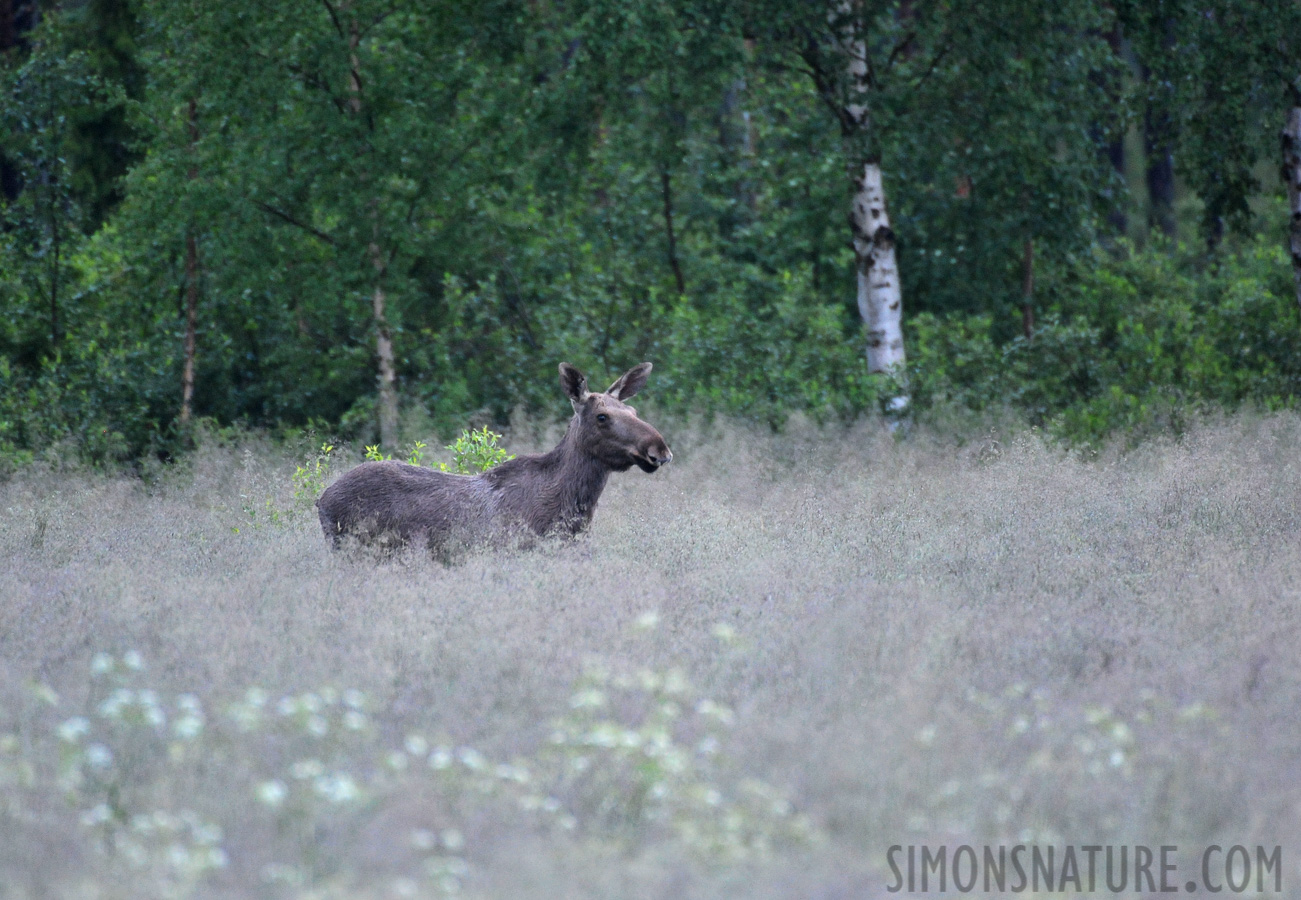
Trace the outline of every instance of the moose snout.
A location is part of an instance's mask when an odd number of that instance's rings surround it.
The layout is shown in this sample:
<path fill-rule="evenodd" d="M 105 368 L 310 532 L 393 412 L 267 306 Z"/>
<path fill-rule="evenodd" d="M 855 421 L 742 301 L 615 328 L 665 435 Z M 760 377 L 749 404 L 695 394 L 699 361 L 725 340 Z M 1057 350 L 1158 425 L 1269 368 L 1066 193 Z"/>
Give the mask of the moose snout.
<path fill-rule="evenodd" d="M 673 456 L 669 448 L 665 444 L 659 447 L 650 449 L 646 452 L 646 457 L 649 462 L 656 467 L 664 465 L 672 461 Z"/>

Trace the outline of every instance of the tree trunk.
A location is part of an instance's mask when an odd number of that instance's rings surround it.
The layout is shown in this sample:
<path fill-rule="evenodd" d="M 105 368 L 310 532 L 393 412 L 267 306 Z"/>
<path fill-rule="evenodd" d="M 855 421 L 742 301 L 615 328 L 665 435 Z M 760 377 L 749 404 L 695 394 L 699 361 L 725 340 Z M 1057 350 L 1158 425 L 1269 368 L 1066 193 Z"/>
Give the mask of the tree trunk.
<path fill-rule="evenodd" d="M 1289 250 L 1293 267 L 1298 304 L 1301 305 L 1301 102 L 1290 109 L 1286 126 L 1282 133 L 1283 177 L 1287 184 L 1290 223 L 1289 228 Z"/>
<path fill-rule="evenodd" d="M 663 209 L 666 231 L 668 260 L 674 276 L 678 295 L 685 295 L 685 282 L 676 247 L 676 239 L 673 220 L 673 212 L 671 176 L 666 166 L 661 171 L 661 177 Z"/>
<path fill-rule="evenodd" d="M 199 266 L 197 242 L 192 222 L 186 238 L 186 327 L 184 341 L 184 359 L 182 379 L 182 404 L 180 414 L 180 423 L 185 426 L 191 420 L 194 389 Z M 192 98 L 188 105 L 187 123 L 190 142 L 190 153 L 194 153 L 198 139 L 197 102 Z M 197 166 L 191 165 L 187 172 L 188 181 L 197 179 Z"/>
<path fill-rule="evenodd" d="M 51 251 L 49 255 L 50 291 L 49 290 L 51 343 L 53 351 L 57 351 L 60 342 L 59 297 L 61 267 L 62 233 L 60 227 L 60 211 L 58 207 L 57 180 L 49 176 L 50 199 L 49 208 L 51 231 Z"/>
<path fill-rule="evenodd" d="M 180 413 L 180 421 L 182 425 L 188 424 L 191 417 L 194 388 L 198 286 L 198 259 L 196 238 L 192 232 L 186 237 L 186 326 L 184 342 L 184 361 L 182 381 L 182 405 Z"/>
<path fill-rule="evenodd" d="M 377 381 L 379 400 L 379 418 L 380 440 L 383 446 L 391 450 L 396 448 L 398 439 L 398 405 L 395 383 L 395 366 L 391 334 L 386 312 L 386 293 L 383 286 L 385 264 L 378 242 L 372 242 L 369 248 L 372 262 L 376 272 L 372 301 L 372 308 L 376 331 L 376 343 L 378 363 Z"/>
<path fill-rule="evenodd" d="M 863 165 L 862 174 L 856 178 L 851 218 L 857 273 L 857 297 L 860 313 L 868 327 L 867 358 L 869 371 L 904 377 L 905 357 L 901 323 L 902 316 L 901 287 L 896 260 L 894 236 L 890 226 L 880 166 L 872 161 Z M 892 408 L 900 412 L 907 404 L 907 397 L 899 397 L 891 401 Z"/>
<path fill-rule="evenodd" d="M 1034 270 L 1033 237 L 1025 237 L 1024 244 L 1022 266 L 1022 285 L 1023 289 L 1022 304 L 1022 325 L 1023 335 L 1026 340 L 1032 339 L 1034 331 L 1033 295 L 1034 289 Z"/>
<path fill-rule="evenodd" d="M 872 140 L 869 102 L 871 87 L 867 45 L 858 16 L 862 15 L 862 7 L 848 0 L 841 0 L 831 13 L 833 20 L 840 19 L 839 33 L 848 87 L 847 99 L 839 113 L 854 191 L 851 205 L 850 222 L 856 263 L 857 303 L 867 328 L 866 356 L 869 372 L 886 374 L 897 380 L 898 393 L 886 402 L 886 414 L 897 420 L 909 408 L 902 326 L 902 290 L 896 259 L 894 234 L 890 226 L 882 173 Z"/>
<path fill-rule="evenodd" d="M 1122 185 L 1118 191 L 1113 192 L 1108 189 L 1107 194 L 1111 201 L 1107 216 L 1107 222 L 1119 236 L 1126 236 L 1128 227 L 1128 219 L 1126 209 L 1127 196 L 1123 186 L 1127 177 L 1124 142 L 1123 137 L 1107 142 L 1105 154 Z"/>
<path fill-rule="evenodd" d="M 376 335 L 378 410 L 378 421 L 381 445 L 391 451 L 397 448 L 399 412 L 396 385 L 395 366 L 391 332 L 387 316 L 387 299 L 384 282 L 387 265 L 381 239 L 379 198 L 371 199 L 370 212 L 372 232 L 367 251 L 374 271 L 372 295 L 372 312 Z M 348 108 L 353 116 L 360 117 L 364 110 L 363 89 L 358 52 L 360 40 L 359 26 L 355 19 L 348 24 L 349 71 L 347 88 L 349 93 Z M 363 191 L 370 189 L 368 173 L 363 170 L 361 179 Z"/>
<path fill-rule="evenodd" d="M 1146 160 L 1146 181 L 1149 203 L 1148 228 L 1158 228 L 1166 237 L 1175 237 L 1176 223 L 1174 211 L 1174 177 L 1173 156 L 1165 136 L 1168 131 L 1168 117 L 1155 113 L 1150 108 L 1145 112 L 1144 129 L 1144 148 Z"/>
<path fill-rule="evenodd" d="M 1123 132 L 1105 143 L 1104 154 L 1117 176 L 1113 183 L 1117 186 L 1114 191 L 1110 186 L 1104 189 L 1109 202 L 1106 220 L 1120 238 L 1126 237 L 1129 223 L 1127 214 L 1128 194 L 1126 187 L 1128 183 L 1124 136 Z M 1116 22 L 1104 37 L 1116 59 L 1124 59 L 1129 55 L 1126 41 L 1123 36 L 1120 25 Z M 1108 88 L 1107 81 L 1099 72 L 1090 77 L 1090 82 L 1095 88 L 1105 91 L 1117 101 L 1113 91 Z M 1101 123 L 1095 122 L 1090 128 L 1101 143 L 1105 134 Z"/>
<path fill-rule="evenodd" d="M 16 18 L 13 0 L 0 0 L 0 54 L 8 50 L 16 44 Z"/>

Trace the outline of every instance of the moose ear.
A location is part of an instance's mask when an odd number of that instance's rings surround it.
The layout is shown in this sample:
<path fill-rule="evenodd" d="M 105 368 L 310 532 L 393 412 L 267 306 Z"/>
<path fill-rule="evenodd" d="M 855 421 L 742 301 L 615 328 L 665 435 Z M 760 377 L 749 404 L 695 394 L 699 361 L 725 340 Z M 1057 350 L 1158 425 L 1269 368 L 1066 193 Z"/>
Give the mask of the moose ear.
<path fill-rule="evenodd" d="M 559 366 L 562 388 L 575 407 L 585 401 L 590 394 L 585 376 L 573 366 L 566 362 L 562 362 Z"/>
<path fill-rule="evenodd" d="M 632 368 L 611 385 L 606 393 L 618 400 L 625 400 L 635 395 L 644 387 L 653 366 L 651 362 L 645 362 Z"/>

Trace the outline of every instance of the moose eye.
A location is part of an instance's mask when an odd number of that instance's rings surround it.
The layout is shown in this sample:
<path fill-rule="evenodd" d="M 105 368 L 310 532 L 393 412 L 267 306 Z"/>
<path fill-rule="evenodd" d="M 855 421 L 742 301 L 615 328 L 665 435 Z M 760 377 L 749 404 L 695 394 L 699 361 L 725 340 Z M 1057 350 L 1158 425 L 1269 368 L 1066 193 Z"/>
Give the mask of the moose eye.
<path fill-rule="evenodd" d="M 608 421 L 608 415 L 601 413 L 603 414 L 598 414 L 596 418 L 599 423 L 604 423 Z"/>

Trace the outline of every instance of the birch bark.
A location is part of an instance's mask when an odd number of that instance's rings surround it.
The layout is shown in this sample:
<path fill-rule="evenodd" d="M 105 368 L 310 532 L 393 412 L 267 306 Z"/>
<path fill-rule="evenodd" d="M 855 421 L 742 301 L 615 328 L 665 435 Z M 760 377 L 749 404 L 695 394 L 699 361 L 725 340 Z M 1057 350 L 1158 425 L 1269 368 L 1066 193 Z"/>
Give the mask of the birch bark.
<path fill-rule="evenodd" d="M 867 342 L 866 353 L 869 371 L 902 376 L 906 362 L 901 324 L 902 314 L 902 292 L 896 260 L 894 236 L 890 224 L 880 165 L 867 161 L 854 181 L 855 190 L 851 215 L 857 274 L 857 299 L 860 313 L 867 326 Z M 899 408 L 907 404 L 906 398 L 902 398 Z"/>
<path fill-rule="evenodd" d="M 906 362 L 902 330 L 902 291 L 881 166 L 872 148 L 869 98 L 872 85 L 866 42 L 861 31 L 861 5 L 842 1 L 832 12 L 833 19 L 839 20 L 840 48 L 845 57 L 848 94 L 840 120 L 854 189 L 850 217 L 856 263 L 857 300 L 860 313 L 867 326 L 866 355 L 869 371 L 893 376 L 899 386 L 899 393 L 887 402 L 887 414 L 900 415 L 907 409 Z"/>
<path fill-rule="evenodd" d="M 1289 211 L 1289 251 L 1293 267 L 1298 304 L 1301 305 L 1301 103 L 1290 108 L 1287 123 L 1282 133 L 1283 176 L 1287 184 Z"/>

